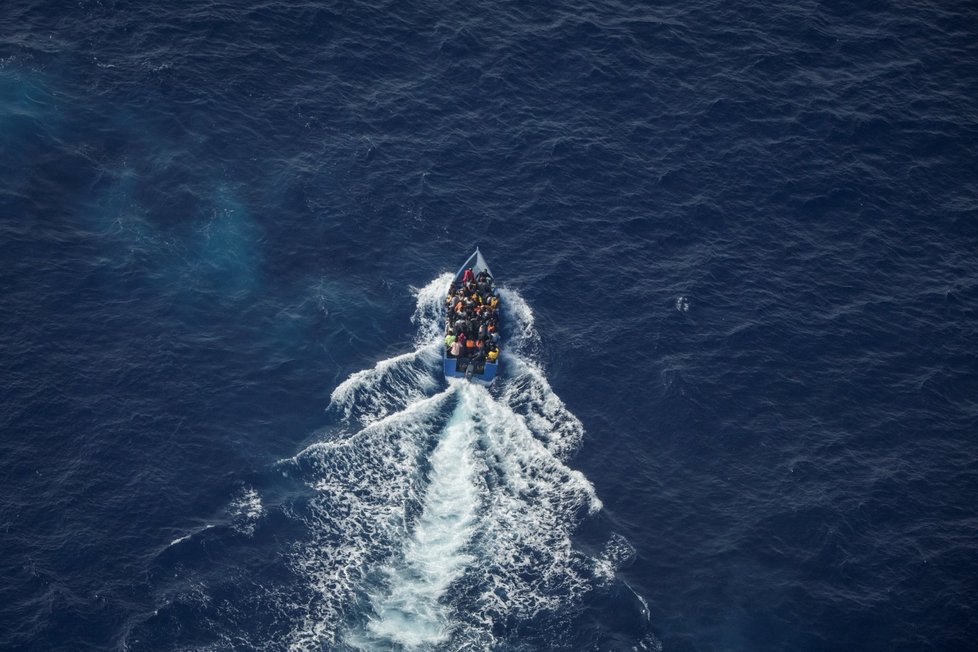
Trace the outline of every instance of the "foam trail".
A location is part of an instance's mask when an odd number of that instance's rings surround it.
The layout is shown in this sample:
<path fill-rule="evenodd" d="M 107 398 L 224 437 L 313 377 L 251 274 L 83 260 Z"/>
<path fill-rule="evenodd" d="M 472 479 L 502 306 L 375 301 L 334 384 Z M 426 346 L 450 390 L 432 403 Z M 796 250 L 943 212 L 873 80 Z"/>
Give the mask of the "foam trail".
<path fill-rule="evenodd" d="M 375 367 L 356 372 L 335 388 L 331 395 L 330 410 L 337 412 L 346 420 L 367 424 L 402 410 L 412 402 L 424 398 L 440 386 L 435 371 L 440 364 L 440 349 L 437 342 L 440 338 L 443 301 L 452 277 L 447 272 L 420 288 L 411 288 L 417 299 L 416 308 L 412 320 L 418 327 L 414 350 L 376 363 Z"/>
<path fill-rule="evenodd" d="M 419 501 L 417 477 L 433 432 L 437 433 L 442 422 L 443 406 L 450 393 L 443 392 L 410 404 L 402 411 L 377 420 L 351 436 L 313 444 L 285 464 L 296 465 L 296 472 L 317 493 L 310 503 L 306 522 L 314 538 L 298 549 L 294 561 L 297 571 L 309 579 L 311 592 L 305 614 L 291 638 L 290 648 L 294 650 L 318 650 L 333 645 L 341 625 L 371 569 L 389 557 L 406 535 L 408 512 Z"/>
<path fill-rule="evenodd" d="M 191 532 L 187 534 L 177 538 L 170 542 L 166 547 L 168 548 L 179 544 L 189 539 L 194 536 L 214 527 L 216 526 L 212 524 L 208 524 Z"/>
<path fill-rule="evenodd" d="M 346 419 L 369 423 L 401 410 L 412 402 L 422 398 L 429 392 L 437 387 L 437 381 L 430 371 L 431 364 L 438 358 L 438 352 L 435 347 L 428 346 L 378 362 L 373 368 L 356 372 L 335 388 L 331 395 L 330 410 L 340 410 Z"/>
<path fill-rule="evenodd" d="M 533 649 L 572 648 L 575 642 L 564 638 L 587 606 L 587 595 L 607 588 L 632 550 L 622 538 L 610 540 L 602 556 L 592 557 L 575 548 L 571 536 L 581 521 L 602 508 L 589 479 L 566 464 L 583 440 L 583 426 L 552 389 L 535 355 L 541 345 L 531 309 L 517 292 L 502 289 L 504 338 L 502 374 L 490 389 L 460 381 L 445 384 L 439 371 L 443 300 L 451 275 L 445 274 L 416 290 L 414 349 L 351 375 L 332 393 L 330 409 L 336 420 L 327 440 L 313 445 L 286 463 L 315 493 L 303 515 L 311 538 L 295 550 L 294 568 L 308 580 L 309 595 L 302 597 L 303 615 L 288 643 L 292 650 L 350 649 L 373 650 L 507 649 L 523 644 L 526 631 L 537 632 Z"/>
<path fill-rule="evenodd" d="M 441 340 L 443 321 L 444 300 L 454 275 L 445 272 L 422 288 L 411 288 L 417 300 L 416 309 L 411 321 L 418 326 L 418 332 L 415 338 L 416 347 L 422 347 L 436 343 Z"/>
<path fill-rule="evenodd" d="M 475 479 L 479 465 L 473 448 L 476 436 L 474 416 L 486 394 L 484 389 L 468 385 L 456 385 L 460 390 L 459 402 L 430 459 L 429 482 L 420 519 L 399 560 L 384 569 L 386 588 L 371 595 L 374 614 L 367 623 L 367 631 L 349 636 L 345 642 L 362 649 L 397 645 L 407 649 L 434 646 L 447 640 L 451 634 L 450 609 L 442 600 L 450 586 L 474 559 L 468 548 L 476 528 L 481 489 Z"/>

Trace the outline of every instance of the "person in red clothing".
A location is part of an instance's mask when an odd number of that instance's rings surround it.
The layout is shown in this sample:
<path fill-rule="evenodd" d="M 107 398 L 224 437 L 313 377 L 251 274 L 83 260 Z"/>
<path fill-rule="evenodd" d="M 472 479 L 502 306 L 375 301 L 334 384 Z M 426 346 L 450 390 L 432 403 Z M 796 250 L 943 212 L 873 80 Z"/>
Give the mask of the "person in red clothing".
<path fill-rule="evenodd" d="M 469 282 L 474 280 L 474 274 L 472 268 L 468 268 L 464 271 L 462 281 L 463 285 L 467 285 Z"/>

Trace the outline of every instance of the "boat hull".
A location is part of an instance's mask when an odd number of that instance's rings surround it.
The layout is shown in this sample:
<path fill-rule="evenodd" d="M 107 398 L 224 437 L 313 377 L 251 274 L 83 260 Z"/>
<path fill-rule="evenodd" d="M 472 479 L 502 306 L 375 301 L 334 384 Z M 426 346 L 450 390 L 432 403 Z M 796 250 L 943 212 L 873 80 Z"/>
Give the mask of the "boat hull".
<path fill-rule="evenodd" d="M 490 383 L 495 379 L 499 364 L 498 362 L 494 363 L 486 362 L 482 364 L 472 361 L 464 359 L 458 359 L 445 356 L 443 359 L 445 378 L 467 378 L 471 381 L 486 384 Z"/>
<path fill-rule="evenodd" d="M 479 361 L 468 358 L 457 358 L 449 356 L 444 346 L 442 355 L 445 378 L 465 378 L 473 382 L 484 384 L 491 384 L 496 377 L 499 367 L 499 362 Z M 460 282 L 466 269 L 471 267 L 477 276 L 484 269 L 491 277 L 492 274 L 480 252 L 478 248 L 461 266 L 453 279 L 453 284 Z"/>

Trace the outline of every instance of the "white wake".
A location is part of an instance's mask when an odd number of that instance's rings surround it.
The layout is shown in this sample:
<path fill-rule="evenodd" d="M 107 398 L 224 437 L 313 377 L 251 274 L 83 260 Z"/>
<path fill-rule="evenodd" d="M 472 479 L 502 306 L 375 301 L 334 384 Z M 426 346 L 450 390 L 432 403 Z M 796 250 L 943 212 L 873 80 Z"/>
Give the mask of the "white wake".
<path fill-rule="evenodd" d="M 503 290 L 505 345 L 501 378 L 489 389 L 462 381 L 445 382 L 440 372 L 441 303 L 451 277 L 447 273 L 415 292 L 418 300 L 414 320 L 419 330 L 412 350 L 354 374 L 333 391 L 330 409 L 338 423 L 332 434 L 285 462 L 314 492 L 305 517 L 312 539 L 294 552 L 293 565 L 309 582 L 309 601 L 290 641 L 290 649 L 489 649 L 512 623 L 572 614 L 587 593 L 614 571 L 607 559 L 592 558 L 574 548 L 570 536 L 582 518 L 602 507 L 588 479 L 565 464 L 582 440 L 584 428 L 554 393 L 532 355 L 539 343 L 530 309 L 516 292 Z"/>
<path fill-rule="evenodd" d="M 486 393 L 481 388 L 456 385 L 462 396 L 432 455 L 422 513 L 402 553 L 383 568 L 385 587 L 370 595 L 373 612 L 364 631 L 353 634 L 345 641 L 356 647 L 367 648 L 387 642 L 394 642 L 408 649 L 447 641 L 451 634 L 450 609 L 442 600 L 451 584 L 457 580 L 474 558 L 468 548 L 476 528 L 482 490 L 476 472 L 480 464 L 475 446 L 476 432 L 473 421 L 481 402 L 478 393 Z"/>

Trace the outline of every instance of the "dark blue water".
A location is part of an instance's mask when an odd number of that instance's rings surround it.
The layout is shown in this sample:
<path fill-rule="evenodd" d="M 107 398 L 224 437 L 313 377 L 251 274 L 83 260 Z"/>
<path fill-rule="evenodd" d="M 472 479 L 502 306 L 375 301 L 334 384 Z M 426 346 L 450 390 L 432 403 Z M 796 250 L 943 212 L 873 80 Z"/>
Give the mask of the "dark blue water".
<path fill-rule="evenodd" d="M 7 2 L 0 9 L 0 646 L 9 650 L 237 650 L 406 649 L 754 651 L 970 650 L 978 638 L 978 357 L 978 15 L 970 2 L 811 2 L 766 6 L 700 1 L 641 6 L 615 3 L 223 3 Z M 503 377 L 489 390 L 447 384 L 438 374 L 438 302 L 443 283 L 478 244 L 506 292 Z"/>

